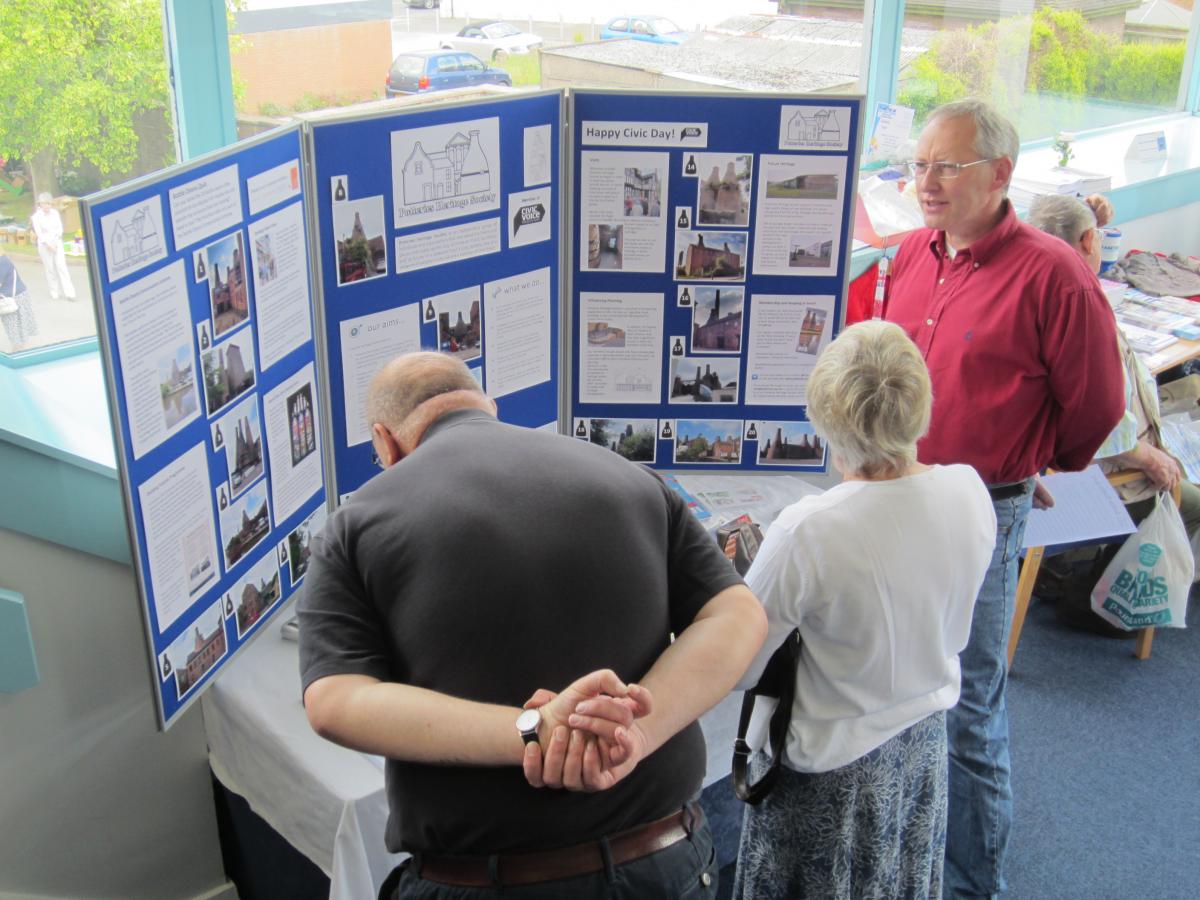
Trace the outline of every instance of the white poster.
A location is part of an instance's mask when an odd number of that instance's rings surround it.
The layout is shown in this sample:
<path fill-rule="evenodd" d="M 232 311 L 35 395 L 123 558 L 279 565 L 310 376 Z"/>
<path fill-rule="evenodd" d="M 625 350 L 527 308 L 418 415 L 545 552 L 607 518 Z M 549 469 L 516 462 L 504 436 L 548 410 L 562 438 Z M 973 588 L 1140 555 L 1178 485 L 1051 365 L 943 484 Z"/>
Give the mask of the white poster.
<path fill-rule="evenodd" d="M 630 403 L 658 404 L 661 399 L 663 319 L 664 295 L 656 293 L 618 293 L 580 292 L 580 369 L 579 402 Z"/>
<path fill-rule="evenodd" d="M 308 272 L 301 203 L 294 203 L 250 225 L 249 238 L 258 326 L 259 363 L 264 371 L 293 350 L 310 341 L 312 337 Z"/>
<path fill-rule="evenodd" d="M 666 248 L 667 221 L 670 217 L 668 205 L 669 153 L 621 151 L 588 151 L 583 153 L 581 167 L 580 270 L 594 270 L 662 273 Z"/>
<path fill-rule="evenodd" d="M 396 274 L 413 271 L 499 252 L 501 248 L 501 220 L 497 217 L 453 226 L 416 232 L 397 237 L 395 241 Z"/>
<path fill-rule="evenodd" d="M 238 169 L 238 165 L 234 164 L 173 188 L 168 191 L 175 248 L 179 250 L 242 222 L 242 213 Z"/>
<path fill-rule="evenodd" d="M 499 119 L 492 117 L 392 132 L 391 143 L 394 227 L 404 228 L 500 208 L 500 157 Z"/>
<path fill-rule="evenodd" d="M 760 158 L 760 172 L 755 221 L 755 245 L 752 271 L 754 275 L 827 276 L 836 274 L 842 228 L 842 213 L 847 161 L 841 157 L 767 155 Z"/>
<path fill-rule="evenodd" d="M 247 179 L 247 193 L 249 205 L 249 214 L 253 216 L 264 210 L 300 194 L 300 176 L 298 160 L 293 159 Z"/>
<path fill-rule="evenodd" d="M 508 225 L 508 243 L 510 247 L 522 246 L 551 240 L 551 188 L 548 186 L 509 195 L 507 219 Z"/>
<path fill-rule="evenodd" d="M 846 106 L 804 106 L 782 105 L 780 112 L 779 150 L 847 150 L 850 136 L 851 109 Z"/>
<path fill-rule="evenodd" d="M 270 473 L 271 503 L 276 523 L 285 521 L 322 487 L 320 416 L 314 366 L 311 362 L 264 396 L 264 411 Z"/>
<path fill-rule="evenodd" d="M 745 404 L 750 405 L 805 405 L 808 380 L 820 352 L 829 341 L 833 325 L 834 297 L 830 295 L 810 296 L 775 295 L 753 295 L 750 302 L 750 329 Z"/>
<path fill-rule="evenodd" d="M 483 292 L 486 299 L 485 340 L 488 350 L 485 360 L 486 386 L 491 397 L 499 397 L 550 380 L 551 326 L 551 272 L 548 267 L 485 284 Z"/>
<path fill-rule="evenodd" d="M 219 575 L 218 558 L 205 446 L 200 442 L 137 487 L 158 631 L 162 634 Z"/>
<path fill-rule="evenodd" d="M 134 458 L 139 458 L 198 417 L 199 408 L 192 328 L 188 310 L 186 278 L 182 261 L 178 261 L 111 293 L 113 313 L 130 436 Z"/>
<path fill-rule="evenodd" d="M 385 364 L 400 354 L 417 351 L 421 349 L 418 305 L 409 305 L 343 321 L 339 324 L 347 447 L 371 441 L 371 430 L 367 421 L 365 403 L 369 382 Z"/>
<path fill-rule="evenodd" d="M 526 188 L 548 183 L 552 177 L 552 127 L 548 124 L 536 126 L 526 127 L 523 131 L 523 183 Z"/>
<path fill-rule="evenodd" d="M 165 258 L 167 254 L 161 197 L 156 195 L 101 217 L 101 228 L 108 279 L 112 283 L 152 263 Z"/>

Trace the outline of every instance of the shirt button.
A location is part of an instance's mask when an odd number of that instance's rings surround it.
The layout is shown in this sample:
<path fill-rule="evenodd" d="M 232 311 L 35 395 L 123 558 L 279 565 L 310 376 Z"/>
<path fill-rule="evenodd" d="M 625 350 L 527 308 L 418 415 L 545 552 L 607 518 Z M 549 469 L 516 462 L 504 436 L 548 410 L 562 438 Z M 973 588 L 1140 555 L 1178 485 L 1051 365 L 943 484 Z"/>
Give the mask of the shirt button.
<path fill-rule="evenodd" d="M 976 262 L 976 263 L 973 264 L 973 268 L 976 269 L 978 269 L 980 265 L 980 264 Z"/>
<path fill-rule="evenodd" d="M 925 324 L 928 326 L 932 326 L 934 324 L 934 320 L 930 318 L 926 320 Z"/>
<path fill-rule="evenodd" d="M 707 872 L 703 872 L 700 876 L 700 881 L 703 887 L 707 887 L 711 886 L 712 882 L 712 876 Z"/>
<path fill-rule="evenodd" d="M 938 282 L 939 285 L 944 284 L 944 278 L 940 278 L 939 277 Z"/>

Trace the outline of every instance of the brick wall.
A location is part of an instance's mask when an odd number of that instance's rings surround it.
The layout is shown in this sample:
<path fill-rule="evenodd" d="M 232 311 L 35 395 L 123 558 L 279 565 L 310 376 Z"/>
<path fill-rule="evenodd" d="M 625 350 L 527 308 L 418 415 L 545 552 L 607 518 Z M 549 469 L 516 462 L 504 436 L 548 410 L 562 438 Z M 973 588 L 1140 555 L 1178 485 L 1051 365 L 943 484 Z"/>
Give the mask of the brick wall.
<path fill-rule="evenodd" d="M 240 108 L 250 114 L 259 113 L 265 103 L 285 109 L 293 108 L 307 94 L 348 102 L 381 97 L 391 60 L 391 25 L 387 19 L 260 32 L 240 36 L 242 47 L 233 54 L 232 63 L 236 75 L 245 84 L 245 93 Z"/>

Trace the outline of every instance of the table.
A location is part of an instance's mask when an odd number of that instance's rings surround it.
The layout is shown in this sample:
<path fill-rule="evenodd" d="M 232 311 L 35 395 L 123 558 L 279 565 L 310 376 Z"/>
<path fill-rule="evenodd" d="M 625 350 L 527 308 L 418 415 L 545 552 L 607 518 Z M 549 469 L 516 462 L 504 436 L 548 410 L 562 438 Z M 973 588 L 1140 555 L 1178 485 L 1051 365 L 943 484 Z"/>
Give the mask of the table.
<path fill-rule="evenodd" d="M 1163 372 L 1196 358 L 1200 358 L 1200 341 L 1195 341 L 1180 339 L 1174 343 L 1149 357 L 1145 357 L 1145 361 L 1152 374 L 1156 376 Z"/>

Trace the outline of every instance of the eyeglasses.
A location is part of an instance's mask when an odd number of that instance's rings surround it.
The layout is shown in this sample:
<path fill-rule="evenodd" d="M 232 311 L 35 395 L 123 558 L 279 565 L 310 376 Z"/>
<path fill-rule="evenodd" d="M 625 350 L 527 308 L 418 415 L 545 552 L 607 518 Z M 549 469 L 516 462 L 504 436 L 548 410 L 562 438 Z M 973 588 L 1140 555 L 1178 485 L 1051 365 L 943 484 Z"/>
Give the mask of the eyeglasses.
<path fill-rule="evenodd" d="M 966 163 L 934 162 L 913 161 L 906 164 L 909 173 L 914 177 L 922 177 L 928 174 L 932 174 L 940 180 L 957 178 L 963 169 L 995 161 L 1003 157 L 995 157 Z"/>

